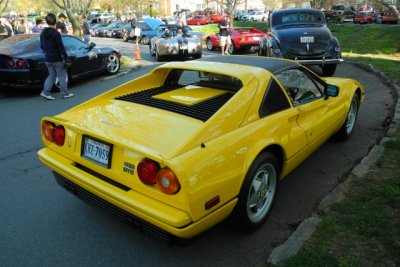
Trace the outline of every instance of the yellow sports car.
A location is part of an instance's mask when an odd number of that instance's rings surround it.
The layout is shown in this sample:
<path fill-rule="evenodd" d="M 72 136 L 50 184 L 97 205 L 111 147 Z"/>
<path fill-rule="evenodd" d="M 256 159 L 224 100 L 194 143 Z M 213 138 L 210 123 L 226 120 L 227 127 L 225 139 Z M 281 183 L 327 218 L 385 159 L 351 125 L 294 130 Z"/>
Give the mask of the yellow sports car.
<path fill-rule="evenodd" d="M 58 183 L 67 190 L 149 235 L 170 244 L 177 240 L 191 238 L 230 216 L 239 229 L 246 231 L 256 230 L 265 221 L 270 211 L 277 189 L 278 181 L 283 178 L 329 138 L 334 135 L 341 139 L 347 139 L 353 131 L 359 108 L 364 99 L 364 87 L 358 82 L 351 79 L 329 77 L 322 79 L 306 68 L 293 61 L 253 56 L 215 56 L 187 62 L 171 62 L 157 67 L 147 74 L 122 85 L 54 117 L 43 117 L 41 124 L 42 139 L 45 147 L 38 152 L 40 160 L 52 170 Z"/>

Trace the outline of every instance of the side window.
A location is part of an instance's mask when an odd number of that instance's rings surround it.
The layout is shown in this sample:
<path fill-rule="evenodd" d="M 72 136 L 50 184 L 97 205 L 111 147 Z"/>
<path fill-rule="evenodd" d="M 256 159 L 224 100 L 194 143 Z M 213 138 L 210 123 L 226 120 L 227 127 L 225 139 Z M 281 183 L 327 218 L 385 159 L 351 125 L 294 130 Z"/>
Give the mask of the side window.
<path fill-rule="evenodd" d="M 73 37 L 70 37 L 66 36 L 64 37 L 63 38 L 63 43 L 66 50 L 66 51 L 81 50 L 85 49 L 88 47 L 87 44 L 86 44 L 79 40 Z"/>
<path fill-rule="evenodd" d="M 290 69 L 281 72 L 276 75 L 276 77 L 284 87 L 292 102 L 294 106 L 298 106 L 315 100 L 321 98 L 322 96 L 323 85 L 316 81 L 312 79 L 304 72 L 300 69 Z"/>
<path fill-rule="evenodd" d="M 291 107 L 289 102 L 287 98 L 279 84 L 274 80 L 276 79 L 271 79 L 271 81 L 269 84 L 267 89 L 263 100 L 260 107 L 260 112 L 259 110 L 260 117 L 263 117 L 277 112 L 283 110 L 288 109 Z"/>

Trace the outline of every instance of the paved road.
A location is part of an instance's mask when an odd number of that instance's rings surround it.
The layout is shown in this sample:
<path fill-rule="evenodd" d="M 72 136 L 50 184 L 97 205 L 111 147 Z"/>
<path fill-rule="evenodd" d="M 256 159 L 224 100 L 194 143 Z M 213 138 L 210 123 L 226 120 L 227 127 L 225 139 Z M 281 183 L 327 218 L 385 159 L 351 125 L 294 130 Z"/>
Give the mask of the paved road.
<path fill-rule="evenodd" d="M 366 101 L 360 112 L 354 135 L 348 142 L 329 141 L 280 184 L 275 205 L 269 219 L 259 231 L 246 235 L 235 232 L 227 223 L 222 223 L 204 233 L 188 247 L 165 247 L 82 202 L 58 187 L 50 171 L 39 162 L 36 153 L 42 146 L 40 138 L 40 118 L 57 114 L 92 97 L 149 71 L 154 66 L 145 66 L 136 72 L 112 80 L 90 79 L 75 85 L 71 88 L 76 97 L 66 100 L 58 98 L 53 101 L 47 101 L 39 97 L 37 92 L 6 91 L 0 94 L 0 119 L 2 123 L 0 143 L 0 198 L 0 261 L 2 266 L 179 266 L 264 266 L 272 248 L 284 241 L 303 219 L 309 217 L 319 202 L 352 168 L 384 134 L 382 123 L 389 114 L 389 107 L 394 103 L 390 90 L 372 75 L 347 64 L 338 67 L 337 76 L 353 77 L 359 79 L 366 87 Z M 143 50 L 142 57 L 146 56 Z"/>

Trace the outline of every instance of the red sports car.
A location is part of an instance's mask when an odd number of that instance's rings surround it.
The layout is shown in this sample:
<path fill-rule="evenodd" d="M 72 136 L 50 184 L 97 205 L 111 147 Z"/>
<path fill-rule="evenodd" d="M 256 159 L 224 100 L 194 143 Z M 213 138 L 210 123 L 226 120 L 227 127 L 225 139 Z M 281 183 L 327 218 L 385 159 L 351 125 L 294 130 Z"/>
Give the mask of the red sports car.
<path fill-rule="evenodd" d="M 187 20 L 187 24 L 190 25 L 202 25 L 209 24 L 210 22 L 210 18 L 203 15 L 197 15 L 193 17 L 192 17 Z"/>
<path fill-rule="evenodd" d="M 353 17 L 353 22 L 362 24 L 371 23 L 375 22 L 376 18 L 376 17 L 374 12 L 366 11 L 361 11 L 357 13 L 356 14 L 354 18 Z"/>
<path fill-rule="evenodd" d="M 236 53 L 240 50 L 244 50 L 257 51 L 259 47 L 259 43 L 262 38 L 267 34 L 255 28 L 249 27 L 236 27 L 231 29 L 231 36 L 232 44 L 229 49 L 229 53 Z M 207 37 L 206 40 L 206 45 L 208 50 L 215 50 L 215 48 L 220 48 L 219 41 L 219 34 L 215 34 Z"/>
<path fill-rule="evenodd" d="M 386 10 L 388 11 L 383 12 L 381 16 L 381 23 L 390 23 L 397 24 L 399 22 L 399 18 L 395 12 L 396 11 L 390 10 Z"/>
<path fill-rule="evenodd" d="M 218 23 L 222 21 L 223 19 L 224 21 L 224 17 L 222 15 L 218 14 L 212 14 L 210 17 L 210 23 L 212 24 L 214 23 Z"/>

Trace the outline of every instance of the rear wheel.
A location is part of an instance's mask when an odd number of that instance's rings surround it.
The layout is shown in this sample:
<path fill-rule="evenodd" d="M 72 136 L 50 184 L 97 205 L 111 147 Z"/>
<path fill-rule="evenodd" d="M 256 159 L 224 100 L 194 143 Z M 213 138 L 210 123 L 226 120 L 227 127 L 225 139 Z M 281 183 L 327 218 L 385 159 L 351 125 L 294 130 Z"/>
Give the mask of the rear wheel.
<path fill-rule="evenodd" d="M 159 54 L 157 50 L 158 49 L 154 49 L 157 51 L 155 51 L 156 61 L 159 62 L 163 61 L 164 59 L 164 57 L 160 55 Z"/>
<path fill-rule="evenodd" d="M 128 42 L 129 38 L 128 36 L 124 35 L 122 39 L 123 39 L 124 42 Z"/>
<path fill-rule="evenodd" d="M 150 40 L 148 36 L 142 36 L 141 38 L 141 42 L 146 45 L 148 45 L 150 42 Z"/>
<path fill-rule="evenodd" d="M 326 76 L 333 76 L 336 70 L 337 65 L 335 64 L 328 64 L 323 66 L 322 67 L 322 71 L 325 77 Z"/>
<path fill-rule="evenodd" d="M 277 160 L 273 154 L 269 152 L 265 152 L 258 156 L 252 164 L 246 176 L 239 194 L 239 199 L 232 215 L 235 223 L 236 223 L 240 230 L 247 232 L 255 230 L 263 224 L 270 213 L 275 196 L 279 175 L 279 165 Z"/>

